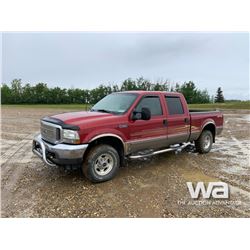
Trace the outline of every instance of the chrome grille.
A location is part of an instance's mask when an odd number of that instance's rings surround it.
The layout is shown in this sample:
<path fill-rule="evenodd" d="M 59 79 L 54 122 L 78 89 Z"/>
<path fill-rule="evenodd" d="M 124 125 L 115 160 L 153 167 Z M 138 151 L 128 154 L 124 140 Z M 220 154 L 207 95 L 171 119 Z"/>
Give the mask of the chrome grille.
<path fill-rule="evenodd" d="M 42 121 L 41 122 L 41 135 L 42 139 L 51 143 L 56 144 L 60 142 L 61 138 L 61 133 L 62 129 L 61 126 L 54 124 Z"/>

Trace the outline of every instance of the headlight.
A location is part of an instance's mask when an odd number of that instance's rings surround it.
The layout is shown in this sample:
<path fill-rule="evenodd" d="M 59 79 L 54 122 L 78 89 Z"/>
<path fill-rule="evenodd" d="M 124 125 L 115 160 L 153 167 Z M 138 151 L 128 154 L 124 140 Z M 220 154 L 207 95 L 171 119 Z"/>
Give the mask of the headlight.
<path fill-rule="evenodd" d="M 80 143 L 80 139 L 79 135 L 77 131 L 64 129 L 63 132 L 63 142 L 73 144 L 78 144 Z"/>

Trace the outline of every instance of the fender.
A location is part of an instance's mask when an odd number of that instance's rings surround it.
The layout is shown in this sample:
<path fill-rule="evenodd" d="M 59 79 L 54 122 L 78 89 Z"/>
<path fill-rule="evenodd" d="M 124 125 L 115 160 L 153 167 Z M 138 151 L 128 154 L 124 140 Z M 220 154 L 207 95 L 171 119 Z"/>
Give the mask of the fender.
<path fill-rule="evenodd" d="M 213 135 L 213 142 L 215 142 L 216 129 L 217 129 L 216 125 L 213 119 L 209 119 L 205 120 L 205 121 L 202 126 L 201 129 L 200 136 L 202 132 L 206 126 L 211 124 L 212 125 L 214 126 L 215 131 Z"/>
<path fill-rule="evenodd" d="M 119 136 L 115 134 L 111 133 L 104 133 L 99 135 L 98 135 L 89 140 L 89 144 L 90 143 L 95 140 L 103 137 L 114 137 L 119 139 L 123 144 L 124 146 L 125 144 L 125 143 L 123 139 Z"/>
<path fill-rule="evenodd" d="M 112 137 L 116 138 L 120 140 L 123 146 L 124 154 L 126 155 L 128 150 L 128 146 L 127 144 L 119 135 L 111 133 L 102 133 L 104 134 L 100 134 L 96 136 L 91 139 L 90 139 L 89 143 L 90 143 L 96 140 L 97 139 L 105 137 Z"/>
<path fill-rule="evenodd" d="M 92 132 L 94 133 L 88 134 L 90 135 L 86 138 L 84 139 L 90 143 L 98 139 L 105 137 L 112 137 L 116 138 L 120 140 L 123 146 L 125 154 L 127 150 L 127 144 L 125 139 L 123 135 L 120 131 L 113 129 L 108 129 L 110 130 L 104 129 L 106 130 L 97 130 Z"/>
<path fill-rule="evenodd" d="M 88 133 L 84 139 L 86 142 L 87 144 L 95 139 L 103 137 L 109 135 L 107 136 L 112 136 L 117 138 L 121 140 L 123 143 L 127 140 L 126 139 L 123 133 L 117 129 L 113 128 L 105 128 L 99 129 L 101 128 L 95 128 L 97 129 L 93 129 L 92 131 Z"/>
<path fill-rule="evenodd" d="M 215 130 L 216 129 L 216 125 L 213 119 L 209 119 L 205 120 L 201 128 L 201 133 L 203 131 L 204 127 L 208 125 L 209 124 L 211 124 L 215 126 Z"/>

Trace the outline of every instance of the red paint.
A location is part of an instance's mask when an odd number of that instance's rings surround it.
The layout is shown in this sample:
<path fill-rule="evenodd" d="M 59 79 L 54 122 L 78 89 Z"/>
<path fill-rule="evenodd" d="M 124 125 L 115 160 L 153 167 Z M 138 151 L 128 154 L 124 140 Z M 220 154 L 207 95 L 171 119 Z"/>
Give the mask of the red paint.
<path fill-rule="evenodd" d="M 68 124 L 76 125 L 80 127 L 80 132 L 81 143 L 87 143 L 96 136 L 106 133 L 111 133 L 120 136 L 125 142 L 168 135 L 169 137 L 178 135 L 187 134 L 187 141 L 191 133 L 201 132 L 204 125 L 208 122 L 214 123 L 216 127 L 223 127 L 223 116 L 221 112 L 217 112 L 191 113 L 190 115 L 186 101 L 183 95 L 179 93 L 154 91 L 128 91 L 139 95 L 134 103 L 126 113 L 122 115 L 118 115 L 96 112 L 74 112 L 55 115 L 53 117 L 61 120 Z M 160 96 L 161 106 L 162 104 L 163 115 L 159 116 L 152 116 L 149 121 L 138 120 L 134 121 L 130 118 L 133 111 L 137 104 L 144 95 L 156 95 Z M 178 115 L 169 115 L 167 106 L 165 100 L 165 95 L 172 96 L 180 96 L 184 112 L 184 114 Z M 163 120 L 167 119 L 168 125 L 164 127 Z M 128 125 L 127 127 L 120 125 Z"/>

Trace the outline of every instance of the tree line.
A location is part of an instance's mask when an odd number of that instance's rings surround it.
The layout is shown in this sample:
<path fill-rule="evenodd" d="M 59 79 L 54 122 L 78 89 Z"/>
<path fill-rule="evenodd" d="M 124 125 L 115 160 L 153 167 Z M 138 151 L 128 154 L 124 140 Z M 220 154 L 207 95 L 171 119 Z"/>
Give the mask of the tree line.
<path fill-rule="evenodd" d="M 180 84 L 172 84 L 168 81 L 163 81 L 151 82 L 141 77 L 134 80 L 130 78 L 123 81 L 121 85 L 116 84 L 108 85 L 104 85 L 102 84 L 95 88 L 90 90 L 89 89 L 71 88 L 50 87 L 45 83 L 39 83 L 32 85 L 28 83 L 24 85 L 20 79 L 14 79 L 9 86 L 6 84 L 1 84 L 1 103 L 4 104 L 94 104 L 107 95 L 114 92 L 133 90 L 162 91 L 175 91 L 183 94 L 189 104 L 198 103 L 209 103 L 214 101 L 214 98 L 209 95 L 207 90 L 200 90 L 196 87 L 195 83 L 191 81 Z M 224 102 L 224 99 L 221 88 L 219 88 L 219 99 L 216 95 L 215 101 Z"/>

